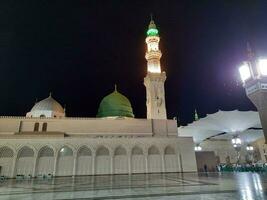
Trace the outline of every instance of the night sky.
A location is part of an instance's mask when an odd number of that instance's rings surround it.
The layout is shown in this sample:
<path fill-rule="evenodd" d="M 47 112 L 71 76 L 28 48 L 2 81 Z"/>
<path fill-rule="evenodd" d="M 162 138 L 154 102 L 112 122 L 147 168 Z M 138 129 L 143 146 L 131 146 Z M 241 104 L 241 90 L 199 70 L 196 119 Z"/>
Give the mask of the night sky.
<path fill-rule="evenodd" d="M 114 90 L 114 84 L 118 84 L 118 90 L 130 99 L 136 118 L 144 118 L 146 115 L 144 78 L 146 74 L 145 45 L 145 35 L 150 18 L 151 12 L 160 32 L 161 40 L 160 46 L 163 56 L 161 60 L 163 70 L 167 72 L 167 79 L 165 87 L 168 118 L 178 117 L 183 125 L 192 121 L 194 109 L 198 110 L 200 117 L 220 110 L 256 110 L 246 96 L 238 74 L 238 66 L 246 57 L 246 44 L 248 40 L 257 56 L 267 56 L 267 1 L 231 0 L 200 0 L 190 1 L 186 0 L 160 1 L 103 1 L 99 0 L 47 1 L 42 0 L 26 1 L 1 0 L 0 9 L 0 115 L 24 115 L 31 109 L 36 99 L 40 100 L 47 97 L 51 91 L 54 98 L 67 107 L 67 115 L 75 117 L 95 117 L 101 99 Z"/>

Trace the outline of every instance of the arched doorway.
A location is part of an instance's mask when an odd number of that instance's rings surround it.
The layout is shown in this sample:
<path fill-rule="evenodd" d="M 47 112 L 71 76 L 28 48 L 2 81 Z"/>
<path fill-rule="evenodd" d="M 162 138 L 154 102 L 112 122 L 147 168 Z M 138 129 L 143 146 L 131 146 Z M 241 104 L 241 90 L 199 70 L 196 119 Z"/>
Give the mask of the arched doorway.
<path fill-rule="evenodd" d="M 160 153 L 158 149 L 154 146 L 153 146 L 148 149 L 148 172 L 151 173 L 161 172 L 162 170 L 162 161 Z"/>
<path fill-rule="evenodd" d="M 145 173 L 145 157 L 143 153 L 143 150 L 139 147 L 134 147 L 132 150 L 131 159 L 132 173 Z"/>
<path fill-rule="evenodd" d="M 76 174 L 79 175 L 88 175 L 92 174 L 92 153 L 90 149 L 88 147 L 84 146 L 78 150 L 77 157 L 77 170 Z"/>
<path fill-rule="evenodd" d="M 57 168 L 56 172 L 57 176 L 69 176 L 73 175 L 73 164 L 74 160 L 73 153 L 72 149 L 66 146 L 65 146 L 61 148 L 59 152 L 58 159 Z"/>
<path fill-rule="evenodd" d="M 95 165 L 96 169 L 95 170 L 96 174 L 110 174 L 110 167 L 111 169 L 110 160 L 110 155 L 109 150 L 105 147 L 101 146 L 103 147 L 98 148 L 98 150 L 96 152 L 96 167 Z"/>
<path fill-rule="evenodd" d="M 54 160 L 54 153 L 53 149 L 47 146 L 43 146 L 39 151 L 37 159 L 36 174 L 37 175 L 42 175 L 53 174 Z"/>
<path fill-rule="evenodd" d="M 1 147 L 0 150 L 0 161 L 1 171 L 1 175 L 9 177 L 12 177 L 12 167 L 14 166 L 12 166 L 14 158 L 14 153 L 12 149 L 8 147 Z"/>
<path fill-rule="evenodd" d="M 167 146 L 169 147 L 166 147 L 164 151 L 165 165 L 165 172 L 175 172 L 179 171 L 178 167 L 178 163 L 177 154 L 176 156 L 174 148 Z"/>
<path fill-rule="evenodd" d="M 26 146 L 21 148 L 17 156 L 16 170 L 16 174 L 25 175 L 31 175 L 33 176 L 34 158 L 34 153 L 33 149 L 30 148 Z"/>
<path fill-rule="evenodd" d="M 127 174 L 128 172 L 128 159 L 126 149 L 122 147 L 118 147 L 115 149 L 114 156 L 114 173 L 117 174 Z"/>

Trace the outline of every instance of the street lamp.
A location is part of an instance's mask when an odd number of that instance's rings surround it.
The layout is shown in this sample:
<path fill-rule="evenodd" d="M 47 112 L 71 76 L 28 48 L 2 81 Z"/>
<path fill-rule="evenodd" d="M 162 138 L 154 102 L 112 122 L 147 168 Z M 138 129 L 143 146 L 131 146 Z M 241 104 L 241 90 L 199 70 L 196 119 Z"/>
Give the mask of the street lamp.
<path fill-rule="evenodd" d="M 242 143 L 240 138 L 236 136 L 237 137 L 232 138 L 232 142 L 233 146 L 235 149 L 240 148 L 241 148 L 241 143 Z"/>
<path fill-rule="evenodd" d="M 249 163 L 253 163 L 254 161 L 253 150 L 254 152 L 254 147 L 250 145 L 247 145 L 246 149 L 247 151 L 247 162 Z"/>
<path fill-rule="evenodd" d="M 240 66 L 239 69 L 240 76 L 243 82 L 243 87 L 245 88 L 247 96 L 256 107 L 259 113 L 260 118 L 265 138 L 265 144 L 267 141 L 267 58 L 263 58 L 255 59 L 253 54 L 248 44 L 248 55 L 249 59 Z"/>

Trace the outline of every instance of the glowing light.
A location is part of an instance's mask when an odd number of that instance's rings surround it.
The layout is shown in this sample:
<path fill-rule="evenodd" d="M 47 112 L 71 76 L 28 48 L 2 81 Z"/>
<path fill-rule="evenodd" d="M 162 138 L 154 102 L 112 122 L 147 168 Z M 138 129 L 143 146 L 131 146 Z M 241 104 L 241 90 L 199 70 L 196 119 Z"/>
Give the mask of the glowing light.
<path fill-rule="evenodd" d="M 150 28 L 149 30 L 148 28 L 147 35 L 150 36 L 157 36 L 158 34 L 158 30 L 155 28 Z"/>
<path fill-rule="evenodd" d="M 194 147 L 194 150 L 197 151 L 201 151 L 202 149 L 202 147 L 198 145 Z"/>
<path fill-rule="evenodd" d="M 251 78 L 251 74 L 249 66 L 246 62 L 245 64 L 240 67 L 239 70 L 240 75 L 243 82 L 244 82 L 250 78 Z"/>
<path fill-rule="evenodd" d="M 266 76 L 267 76 L 267 59 L 259 59 L 258 64 L 258 68 L 261 75 Z"/>
<path fill-rule="evenodd" d="M 240 145 L 242 143 L 240 138 L 237 137 L 232 139 L 232 144 L 236 145 Z"/>
<path fill-rule="evenodd" d="M 156 60 L 157 61 L 152 61 L 148 62 L 148 72 L 153 73 L 161 73 L 161 70 L 159 62 Z"/>
<path fill-rule="evenodd" d="M 254 147 L 249 145 L 246 147 L 247 151 L 253 151 L 254 149 Z"/>
<path fill-rule="evenodd" d="M 148 45 L 148 51 L 157 51 L 158 49 L 158 43 L 156 42 L 150 42 Z"/>
<path fill-rule="evenodd" d="M 65 151 L 65 148 L 63 148 L 59 151 L 62 153 Z"/>
<path fill-rule="evenodd" d="M 157 67 L 149 67 L 148 72 L 153 73 L 161 73 L 161 70 Z"/>

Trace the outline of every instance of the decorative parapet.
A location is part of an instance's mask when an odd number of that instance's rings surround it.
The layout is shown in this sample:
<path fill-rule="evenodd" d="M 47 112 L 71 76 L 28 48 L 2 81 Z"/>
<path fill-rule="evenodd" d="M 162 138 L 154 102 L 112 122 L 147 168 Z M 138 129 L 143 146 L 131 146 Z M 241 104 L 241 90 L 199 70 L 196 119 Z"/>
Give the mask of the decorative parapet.
<path fill-rule="evenodd" d="M 54 119 L 59 120 L 146 120 L 148 119 L 134 118 L 126 118 L 128 117 L 122 118 L 121 117 L 115 118 L 101 118 L 85 117 L 61 117 L 57 118 L 49 117 L 33 117 L 17 116 L 0 116 L 0 119 L 47 119 L 45 120 L 49 119 L 54 120 Z"/>

